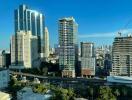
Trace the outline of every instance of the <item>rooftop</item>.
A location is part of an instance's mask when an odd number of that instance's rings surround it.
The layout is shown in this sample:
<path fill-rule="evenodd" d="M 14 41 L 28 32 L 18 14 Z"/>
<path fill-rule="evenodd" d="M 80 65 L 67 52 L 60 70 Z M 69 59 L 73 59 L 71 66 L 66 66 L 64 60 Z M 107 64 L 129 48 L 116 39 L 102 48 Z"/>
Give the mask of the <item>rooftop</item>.
<path fill-rule="evenodd" d="M 0 90 L 0 100 L 6 100 L 11 97 L 10 96 L 8 93 L 1 92 Z"/>
<path fill-rule="evenodd" d="M 0 68 L 0 71 L 7 70 L 6 68 Z"/>

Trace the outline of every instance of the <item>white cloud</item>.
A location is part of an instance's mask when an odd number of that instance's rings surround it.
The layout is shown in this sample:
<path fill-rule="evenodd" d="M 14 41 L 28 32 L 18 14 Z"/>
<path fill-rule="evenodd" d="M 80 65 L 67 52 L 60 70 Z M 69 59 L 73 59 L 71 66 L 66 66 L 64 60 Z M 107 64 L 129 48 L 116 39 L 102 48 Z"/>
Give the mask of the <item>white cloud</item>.
<path fill-rule="evenodd" d="M 120 31 L 116 31 L 114 32 L 103 33 L 99 33 L 85 34 L 79 34 L 79 38 L 105 38 L 106 37 L 107 38 L 111 37 L 109 38 L 117 36 L 117 33 Z M 132 29 L 125 29 L 120 32 L 124 35 L 125 35 L 129 33 L 132 33 Z"/>

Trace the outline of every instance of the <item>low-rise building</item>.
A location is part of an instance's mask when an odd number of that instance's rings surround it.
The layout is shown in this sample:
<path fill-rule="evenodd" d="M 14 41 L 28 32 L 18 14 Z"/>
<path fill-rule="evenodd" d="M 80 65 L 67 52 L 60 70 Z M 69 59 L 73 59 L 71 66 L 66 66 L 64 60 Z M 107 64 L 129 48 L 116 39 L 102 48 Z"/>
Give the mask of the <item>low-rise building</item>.
<path fill-rule="evenodd" d="M 0 100 L 11 100 L 11 98 L 10 94 L 6 93 L 0 91 Z"/>
<path fill-rule="evenodd" d="M 7 67 L 8 68 L 11 62 L 10 52 L 3 50 L 1 51 L 0 52 L 0 67 Z"/>
<path fill-rule="evenodd" d="M 0 71 L 0 89 L 2 89 L 8 87 L 8 83 L 10 80 L 9 74 L 9 70 L 8 70 L 1 68 Z"/>

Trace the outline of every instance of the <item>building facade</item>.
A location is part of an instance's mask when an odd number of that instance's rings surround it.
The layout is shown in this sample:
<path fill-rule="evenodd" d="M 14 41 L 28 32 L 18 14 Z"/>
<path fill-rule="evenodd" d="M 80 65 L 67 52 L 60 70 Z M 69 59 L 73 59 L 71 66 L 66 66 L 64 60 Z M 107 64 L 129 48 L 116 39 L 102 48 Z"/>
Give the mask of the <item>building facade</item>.
<path fill-rule="evenodd" d="M 75 77 L 75 70 L 77 62 L 78 51 L 77 40 L 77 34 L 78 24 L 76 23 L 74 18 L 73 17 L 69 17 L 67 18 L 63 18 L 59 20 L 59 28 L 58 26 L 59 30 L 59 66 L 61 71 L 62 69 L 62 76 L 65 77 Z"/>
<path fill-rule="evenodd" d="M 112 51 L 112 70 L 111 75 L 124 76 L 132 76 L 132 37 L 130 36 L 123 37 L 119 36 L 120 37 L 115 37 L 113 44 Z"/>
<path fill-rule="evenodd" d="M 10 80 L 9 72 L 10 71 L 5 69 L 1 68 L 0 69 L 0 89 L 2 89 L 8 87 L 8 84 Z"/>
<path fill-rule="evenodd" d="M 94 44 L 93 43 L 85 42 L 81 42 L 81 75 L 82 77 L 93 76 L 95 75 L 95 59 L 94 48 Z"/>
<path fill-rule="evenodd" d="M 50 48 L 49 50 L 49 32 L 47 27 L 45 27 L 45 30 L 44 41 L 45 39 L 44 44 L 44 57 L 47 58 L 48 58 L 50 53 L 49 52 Z"/>
<path fill-rule="evenodd" d="M 11 63 L 11 57 L 10 52 L 8 52 L 4 50 L 0 52 L 0 67 L 4 67 L 8 68 Z"/>
<path fill-rule="evenodd" d="M 107 77 L 109 75 L 111 70 L 112 66 L 111 54 L 110 53 L 106 53 L 105 55 L 104 64 L 104 72 L 106 73 L 104 73 Z"/>
<path fill-rule="evenodd" d="M 44 22 L 44 18 L 43 14 L 38 12 L 38 11 L 30 9 L 25 5 L 20 5 L 19 8 L 14 11 L 14 17 L 15 29 L 15 33 L 17 37 L 17 33 L 19 31 L 31 31 L 32 35 L 37 36 L 38 40 L 38 51 L 36 52 L 40 53 L 40 54 L 43 58 L 44 48 L 44 25 L 45 27 Z M 17 63 L 18 58 L 17 53 L 18 50 L 17 49 L 19 47 L 16 46 L 16 57 L 15 55 L 16 65 Z M 16 43 L 17 45 L 17 38 L 16 39 Z"/>
<path fill-rule="evenodd" d="M 6 93 L 0 91 L 0 99 L 3 100 L 11 100 L 12 99 L 10 94 Z"/>
<path fill-rule="evenodd" d="M 31 31 L 26 32 L 22 31 L 18 32 L 17 31 L 17 36 L 15 35 L 12 36 L 11 43 L 11 64 L 10 68 L 29 68 L 38 67 L 39 57 L 39 55 L 37 51 L 38 51 L 38 47 L 37 49 L 38 45 L 37 40 L 38 40 L 37 36 L 33 36 L 31 32 Z M 16 62 L 15 64 L 16 59 L 15 59 L 16 55 L 18 60 L 17 61 L 18 62 L 16 66 Z M 17 47 L 17 56 L 16 54 L 16 50 L 15 52 L 16 45 Z M 16 39 L 17 40 L 17 46 L 16 44 Z"/>

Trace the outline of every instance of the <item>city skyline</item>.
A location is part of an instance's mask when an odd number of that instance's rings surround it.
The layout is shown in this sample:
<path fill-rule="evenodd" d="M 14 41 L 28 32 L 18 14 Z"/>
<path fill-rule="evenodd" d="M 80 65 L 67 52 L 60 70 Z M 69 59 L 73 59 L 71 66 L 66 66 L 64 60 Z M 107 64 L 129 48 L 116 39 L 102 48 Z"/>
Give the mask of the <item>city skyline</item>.
<path fill-rule="evenodd" d="M 101 0 L 102 2 L 97 1 L 98 0 L 89 1 L 84 0 L 83 2 L 79 1 L 80 0 L 74 1 L 76 0 L 68 1 L 70 0 L 65 0 L 62 2 L 59 0 L 53 1 L 49 3 L 47 0 L 43 1 L 31 2 L 31 0 L 17 0 L 14 2 L 12 2 L 8 0 L 2 0 L 1 5 L 5 5 L 4 6 L 0 6 L 0 11 L 4 14 L 0 17 L 1 21 L 0 26 L 3 26 L 0 30 L 0 49 L 10 48 L 9 47 L 10 39 L 11 35 L 15 33 L 14 30 L 14 17 L 13 19 L 14 13 L 14 9 L 15 9 L 21 4 L 25 4 L 31 8 L 39 11 L 44 14 L 46 22 L 46 24 L 44 24 L 48 27 L 50 34 L 50 40 L 52 40 L 53 41 L 49 43 L 53 48 L 54 44 L 58 43 L 58 33 L 57 20 L 61 18 L 66 17 L 72 16 L 75 18 L 79 25 L 79 34 L 78 39 L 79 37 L 79 42 L 84 41 L 89 42 L 93 42 L 96 44 L 94 45 L 112 44 L 114 37 L 119 30 L 123 28 L 124 30 L 124 34 L 125 32 L 127 33 L 132 31 L 130 23 L 127 27 L 123 27 L 131 20 L 131 13 L 132 9 L 130 5 L 132 3 L 128 0 L 121 0 L 123 1 L 118 0 L 111 2 L 113 1 L 107 1 Z M 66 5 L 61 5 L 64 3 Z M 94 2 L 96 1 L 96 5 Z"/>

